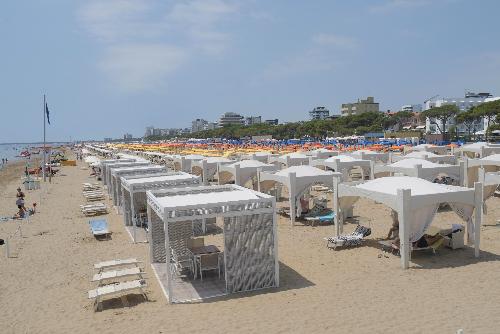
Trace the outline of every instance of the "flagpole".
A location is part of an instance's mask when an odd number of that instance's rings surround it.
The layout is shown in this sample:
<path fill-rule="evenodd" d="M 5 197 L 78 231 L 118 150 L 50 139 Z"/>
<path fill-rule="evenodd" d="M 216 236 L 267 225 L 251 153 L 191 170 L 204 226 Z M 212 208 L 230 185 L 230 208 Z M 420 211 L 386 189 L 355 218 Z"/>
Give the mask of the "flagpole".
<path fill-rule="evenodd" d="M 42 172 L 43 174 L 43 181 L 46 182 L 46 174 L 45 170 L 46 166 L 46 96 L 44 93 L 43 113 L 43 160 Z"/>

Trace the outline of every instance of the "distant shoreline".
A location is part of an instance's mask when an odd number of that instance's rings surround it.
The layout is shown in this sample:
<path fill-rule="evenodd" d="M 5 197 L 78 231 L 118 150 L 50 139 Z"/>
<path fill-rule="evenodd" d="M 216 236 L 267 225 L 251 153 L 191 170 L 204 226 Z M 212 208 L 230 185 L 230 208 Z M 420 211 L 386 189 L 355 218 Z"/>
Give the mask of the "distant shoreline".
<path fill-rule="evenodd" d="M 37 144 L 43 144 L 43 142 L 20 142 L 16 143 L 14 142 L 12 143 L 0 143 L 0 145 L 20 145 Z M 56 141 L 52 142 L 47 142 L 44 144 L 72 144 L 69 142 L 63 142 Z"/>

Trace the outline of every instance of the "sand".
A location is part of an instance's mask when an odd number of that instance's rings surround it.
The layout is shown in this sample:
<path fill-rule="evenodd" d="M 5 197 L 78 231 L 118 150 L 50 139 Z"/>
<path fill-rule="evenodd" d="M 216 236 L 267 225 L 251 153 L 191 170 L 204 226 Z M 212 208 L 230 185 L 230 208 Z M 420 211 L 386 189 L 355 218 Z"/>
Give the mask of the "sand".
<path fill-rule="evenodd" d="M 5 247 L 0 245 L 0 333 L 195 333 L 199 332 L 230 333 L 452 333 L 464 328 L 464 333 L 498 333 L 500 324 L 499 306 L 500 294 L 500 227 L 482 226 L 482 258 L 475 259 L 471 248 L 453 251 L 442 247 L 435 256 L 429 253 L 414 254 L 410 270 L 401 270 L 399 257 L 384 253 L 377 247 L 375 239 L 385 236 L 391 224 L 388 208 L 364 199 L 357 203 L 354 212 L 362 223 L 372 227 L 373 233 L 365 245 L 357 248 L 333 251 L 326 248 L 323 238 L 334 233 L 333 226 L 290 226 L 288 220 L 279 218 L 280 288 L 235 295 L 209 300 L 203 303 L 168 305 L 149 266 L 145 267 L 148 277 L 148 303 L 136 295 L 128 297 L 130 307 L 124 307 L 118 298 L 104 303 L 104 311 L 95 313 L 86 292 L 95 287 L 90 282 L 93 263 L 108 259 L 135 257 L 147 262 L 148 244 L 133 244 L 123 226 L 122 217 L 113 211 L 106 216 L 113 234 L 110 241 L 98 241 L 91 237 L 86 219 L 78 210 L 83 201 L 80 183 L 92 180 L 80 161 L 78 167 L 62 167 L 61 174 L 37 191 L 27 191 L 27 203 L 39 202 L 39 212 L 28 222 L 22 222 L 23 239 L 14 239 L 16 258 L 6 258 L 3 253 Z M 23 166 L 12 166 L 0 172 L 0 216 L 11 215 L 15 212 L 15 193 Z M 488 199 L 488 213 L 485 217 L 485 224 L 493 224 L 500 215 L 500 198 Z M 453 212 L 438 213 L 436 224 L 444 226 L 459 219 Z M 0 239 L 12 233 L 18 225 L 13 221 L 0 223 Z M 350 232 L 355 225 L 348 224 L 345 229 Z"/>

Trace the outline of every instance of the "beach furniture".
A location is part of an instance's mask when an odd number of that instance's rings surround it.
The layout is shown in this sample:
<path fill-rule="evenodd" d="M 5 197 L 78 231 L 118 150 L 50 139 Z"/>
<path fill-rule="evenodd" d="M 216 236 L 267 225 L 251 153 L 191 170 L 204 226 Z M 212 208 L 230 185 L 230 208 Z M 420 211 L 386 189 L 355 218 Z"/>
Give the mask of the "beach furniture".
<path fill-rule="evenodd" d="M 326 214 L 313 216 L 305 216 L 304 219 L 311 222 L 311 226 L 314 226 L 316 222 L 317 223 L 323 223 L 321 222 L 333 223 L 335 215 L 335 214 L 332 210 L 332 212 Z"/>
<path fill-rule="evenodd" d="M 127 277 L 136 276 L 140 279 L 144 278 L 143 276 L 145 273 L 141 268 L 138 267 L 128 268 L 106 271 L 102 271 L 94 275 L 91 282 L 97 282 L 100 287 L 103 281 L 114 279 L 113 280 Z"/>
<path fill-rule="evenodd" d="M 108 213 L 108 209 L 106 205 L 103 203 L 96 203 L 94 204 L 80 205 L 82 212 L 85 216 L 94 216 Z"/>
<path fill-rule="evenodd" d="M 106 220 L 102 219 L 98 220 L 93 220 L 89 221 L 90 228 L 92 233 L 95 237 L 103 236 L 108 236 L 111 234 L 108 228 L 108 224 L 107 224 Z"/>
<path fill-rule="evenodd" d="M 95 299 L 94 304 L 94 310 L 98 312 L 101 302 L 101 298 L 116 294 L 121 293 L 129 292 L 135 290 L 139 290 L 147 301 L 147 296 L 143 290 L 147 285 L 144 279 L 136 280 L 122 282 L 101 286 L 93 290 L 88 291 L 88 299 Z M 121 298 L 125 305 L 127 304 L 125 298 Z"/>
<path fill-rule="evenodd" d="M 361 245 L 365 237 L 371 235 L 371 229 L 362 225 L 358 225 L 354 231 L 350 234 L 335 236 L 325 238 L 327 241 L 327 247 L 335 250 L 338 247 L 352 247 Z"/>
<path fill-rule="evenodd" d="M 105 261 L 94 264 L 94 269 L 99 271 L 100 272 L 114 268 L 116 268 L 124 266 L 129 266 L 133 265 L 137 268 L 141 261 L 139 261 L 135 258 L 129 258 L 127 259 L 118 259 Z"/>

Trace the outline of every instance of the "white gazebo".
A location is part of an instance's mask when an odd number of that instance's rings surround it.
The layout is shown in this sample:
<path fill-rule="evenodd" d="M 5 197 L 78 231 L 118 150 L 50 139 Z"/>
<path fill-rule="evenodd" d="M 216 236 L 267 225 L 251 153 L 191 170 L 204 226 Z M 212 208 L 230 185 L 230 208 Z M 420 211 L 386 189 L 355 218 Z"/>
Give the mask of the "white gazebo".
<path fill-rule="evenodd" d="M 269 189 L 277 183 L 287 187 L 289 195 L 290 215 L 292 227 L 294 225 L 296 218 L 301 216 L 301 210 L 300 199 L 311 186 L 319 184 L 332 188 L 334 176 L 340 177 L 340 173 L 333 173 L 329 171 L 325 171 L 315 167 L 309 166 L 294 166 L 278 171 L 258 172 L 259 189 Z"/>
<path fill-rule="evenodd" d="M 454 164 L 456 163 L 456 157 L 453 155 L 439 155 L 431 152 L 423 151 L 414 151 L 416 152 L 411 152 L 405 155 L 391 155 L 392 162 L 396 162 L 405 159 L 410 158 L 414 158 L 427 160 L 435 163 Z"/>
<path fill-rule="evenodd" d="M 478 169 L 483 168 L 486 173 L 495 172 L 500 171 L 500 154 L 495 154 L 476 159 L 469 159 L 465 158 L 463 161 L 464 186 L 473 186 L 474 182 L 478 181 Z"/>
<path fill-rule="evenodd" d="M 131 176 L 133 177 L 148 174 L 167 172 L 167 168 L 165 166 L 153 165 L 146 165 L 142 166 L 136 166 L 116 168 L 111 168 L 110 171 L 111 173 L 110 184 L 108 188 L 111 192 L 113 200 L 113 204 L 118 207 L 121 206 L 122 189 L 121 184 L 122 177 L 126 177 Z"/>
<path fill-rule="evenodd" d="M 404 177 L 386 177 L 355 184 L 340 183 L 334 179 L 334 204 L 336 232 L 339 236 L 342 232 L 342 210 L 349 208 L 361 197 L 371 199 L 386 205 L 398 213 L 401 262 L 403 269 L 409 268 L 410 254 L 410 245 L 421 238 L 432 221 L 438 208 L 441 203 L 448 203 L 453 210 L 467 223 L 467 231 L 469 243 L 473 240 L 476 258 L 479 256 L 480 234 L 480 228 L 482 221 L 483 188 L 480 183 L 476 183 L 473 189 L 462 187 L 438 184 L 419 178 L 403 176 Z M 474 220 L 471 218 L 475 211 Z"/>
<path fill-rule="evenodd" d="M 277 155 L 270 152 L 264 151 L 260 151 L 258 152 L 242 154 L 240 157 L 240 160 L 256 160 L 266 164 L 269 163 L 269 158 L 272 157 L 276 157 Z"/>
<path fill-rule="evenodd" d="M 309 163 L 309 157 L 304 154 L 295 152 L 294 153 L 290 153 L 286 154 L 276 157 L 270 157 L 269 159 L 269 163 L 273 163 L 283 167 L 286 168 L 293 166 L 308 165 Z"/>
<path fill-rule="evenodd" d="M 491 144 L 484 142 L 477 142 L 475 143 L 467 144 L 455 150 L 455 152 L 458 152 L 461 156 L 465 156 L 469 158 L 482 158 L 494 154 L 500 154 L 500 144 Z"/>
<path fill-rule="evenodd" d="M 445 145 L 446 146 L 440 146 L 429 144 L 419 144 L 421 145 L 411 146 L 405 146 L 404 148 L 405 152 L 417 151 L 430 152 L 440 155 L 445 155 L 449 152 L 449 147 Z"/>
<path fill-rule="evenodd" d="M 440 164 L 421 159 L 413 158 L 407 158 L 388 165 L 375 165 L 374 170 L 375 177 L 380 173 L 388 173 L 393 176 L 395 172 L 406 176 L 410 176 L 424 179 L 432 182 L 439 176 L 444 174 L 445 175 L 456 181 L 456 185 L 461 185 L 462 183 L 461 167 L 458 165 Z"/>
<path fill-rule="evenodd" d="M 349 173 L 352 169 L 357 167 L 361 168 L 362 172 L 361 178 L 364 180 L 366 176 L 371 176 L 369 177 L 373 179 L 374 161 L 370 160 L 364 160 L 347 155 L 341 155 L 333 157 L 326 159 L 320 159 L 311 161 L 311 166 L 321 167 L 330 169 L 334 171 L 342 174 L 342 181 L 349 181 Z"/>
<path fill-rule="evenodd" d="M 157 174 L 136 175 L 132 178 L 121 177 L 122 193 L 122 201 L 124 223 L 134 243 L 137 239 L 137 231 L 136 227 L 140 223 L 141 227 L 147 218 L 146 214 L 147 202 L 146 191 L 151 190 L 158 190 L 201 185 L 200 177 L 183 172 L 161 172 Z"/>
<path fill-rule="evenodd" d="M 303 153 L 308 156 L 312 157 L 314 159 L 326 159 L 334 156 L 338 156 L 340 154 L 339 151 L 334 151 L 323 148 L 319 148 L 314 150 L 302 152 Z"/>
<path fill-rule="evenodd" d="M 174 170 L 179 171 L 181 171 L 189 173 L 191 172 L 191 166 L 192 162 L 202 160 L 206 158 L 205 156 L 194 154 L 190 154 L 192 155 L 174 155 L 170 158 L 172 161 Z"/>
<path fill-rule="evenodd" d="M 244 186 L 250 181 L 252 181 L 252 186 L 255 191 L 256 187 L 253 185 L 257 183 L 257 175 L 258 171 L 274 171 L 279 170 L 277 166 L 272 164 L 268 164 L 255 160 L 243 160 L 241 161 L 226 165 L 220 165 L 218 168 L 218 178 L 219 184 L 224 184 L 228 183 L 233 179 L 235 184 L 240 186 Z"/>
<path fill-rule="evenodd" d="M 150 261 L 164 294 L 170 303 L 187 302 L 235 293 L 275 287 L 279 287 L 279 268 L 275 202 L 274 197 L 235 185 L 224 185 L 222 186 L 206 186 L 147 191 L 148 217 L 150 224 Z M 193 236 L 193 222 L 218 217 L 222 223 L 223 249 L 211 254 L 218 254 L 219 269 L 223 275 L 202 278 L 203 280 L 192 278 L 189 274 L 183 276 L 177 264 L 182 260 L 187 263 L 189 268 L 194 255 L 192 250 L 187 247 L 188 242 Z"/>
<path fill-rule="evenodd" d="M 107 164 L 103 170 L 102 169 L 101 174 L 103 174 L 104 185 L 107 186 L 108 192 L 111 196 L 112 195 L 110 187 L 111 187 L 111 170 L 114 168 L 138 167 L 143 166 L 147 166 L 151 164 L 149 161 L 133 161 L 131 162 L 120 162 Z"/>
<path fill-rule="evenodd" d="M 351 156 L 356 158 L 360 160 L 368 160 L 376 162 L 388 163 L 390 159 L 390 154 L 388 153 L 380 152 L 369 150 L 358 150 L 351 153 L 350 154 Z"/>
<path fill-rule="evenodd" d="M 132 163 L 136 161 L 135 159 L 105 159 L 107 160 L 102 160 L 100 161 L 101 169 L 101 180 L 104 185 L 107 185 L 107 173 L 108 165 L 110 165 L 118 163 Z"/>
<path fill-rule="evenodd" d="M 223 165 L 227 164 L 234 163 L 234 161 L 227 158 L 221 157 L 210 157 L 200 160 L 196 160 L 191 162 L 191 173 L 202 176 L 201 177 L 204 185 L 209 185 L 209 181 L 212 180 L 217 173 L 217 169 L 219 165 Z"/>

